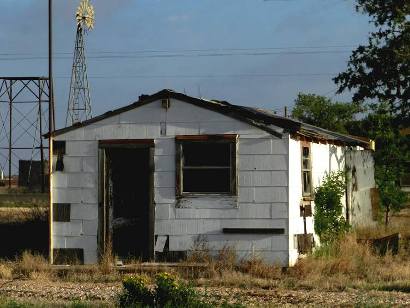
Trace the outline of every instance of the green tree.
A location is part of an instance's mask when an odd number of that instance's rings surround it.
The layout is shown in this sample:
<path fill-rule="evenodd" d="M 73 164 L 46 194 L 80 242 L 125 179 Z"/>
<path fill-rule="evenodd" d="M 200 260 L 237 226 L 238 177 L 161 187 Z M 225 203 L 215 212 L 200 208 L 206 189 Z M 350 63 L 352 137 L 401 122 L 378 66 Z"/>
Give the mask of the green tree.
<path fill-rule="evenodd" d="M 320 239 L 323 244 L 330 244 L 349 229 L 349 226 L 342 214 L 343 206 L 341 201 L 345 191 L 345 179 L 343 171 L 332 172 L 324 177 L 320 186 L 315 189 L 315 203 L 314 224 L 314 228 Z"/>
<path fill-rule="evenodd" d="M 361 45 L 354 50 L 349 60 L 347 70 L 339 74 L 334 80 L 339 87 L 338 92 L 340 93 L 347 89 L 353 91 L 353 102 L 362 102 L 367 99 L 375 99 L 380 102 L 387 102 L 393 115 L 398 116 L 403 123 L 409 120 L 410 100 L 410 1 L 406 0 L 357 0 L 356 10 L 361 13 L 369 15 L 376 30 L 370 34 L 367 45 Z"/>
<path fill-rule="evenodd" d="M 326 97 L 313 94 L 307 94 L 299 93 L 297 98 L 295 101 L 295 105 L 292 111 L 292 117 L 297 119 L 305 123 L 317 126 L 342 133 L 347 133 L 346 127 L 353 121 L 355 120 L 355 116 L 362 110 L 358 105 L 353 103 L 333 102 L 328 98 Z"/>

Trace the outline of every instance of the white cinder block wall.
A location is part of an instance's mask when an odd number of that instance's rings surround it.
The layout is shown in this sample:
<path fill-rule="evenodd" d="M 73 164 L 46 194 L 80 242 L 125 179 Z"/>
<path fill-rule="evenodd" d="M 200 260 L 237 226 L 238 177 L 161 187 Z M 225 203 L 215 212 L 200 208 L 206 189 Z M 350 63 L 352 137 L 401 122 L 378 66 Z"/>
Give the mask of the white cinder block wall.
<path fill-rule="evenodd" d="M 189 250 L 198 234 L 204 235 L 211 250 L 217 251 L 227 244 L 234 247 L 240 256 L 249 256 L 256 254 L 269 262 L 276 262 L 282 265 L 289 265 L 289 245 L 294 242 L 289 240 L 289 230 L 300 224 L 288 217 L 288 201 L 293 195 L 288 189 L 288 180 L 293 189 L 299 189 L 295 179 L 287 176 L 297 174 L 300 178 L 300 157 L 288 156 L 289 151 L 294 152 L 295 142 L 285 136 L 279 139 L 257 128 L 224 115 L 183 102 L 171 99 L 171 107 L 167 111 L 162 108 L 159 101 L 120 114 L 57 136 L 53 140 L 66 140 L 66 154 L 64 158 L 65 172 L 53 172 L 51 179 L 53 203 L 72 203 L 71 222 L 52 222 L 52 248 L 83 248 L 86 264 L 97 262 L 98 194 L 98 140 L 111 139 L 155 139 L 155 172 L 154 176 L 155 212 L 155 235 L 169 235 L 170 251 Z M 210 197 L 185 199 L 178 205 L 175 196 L 175 135 L 196 135 L 199 134 L 239 134 L 237 165 L 239 184 L 239 193 L 237 197 Z M 222 229 L 226 227 L 255 228 L 285 228 L 285 235 L 253 235 L 223 234 Z M 160 122 L 165 122 L 167 129 L 166 136 L 160 136 Z M 292 197 L 292 210 L 299 214 L 299 206 Z M 293 170 L 288 168 L 290 160 Z"/>

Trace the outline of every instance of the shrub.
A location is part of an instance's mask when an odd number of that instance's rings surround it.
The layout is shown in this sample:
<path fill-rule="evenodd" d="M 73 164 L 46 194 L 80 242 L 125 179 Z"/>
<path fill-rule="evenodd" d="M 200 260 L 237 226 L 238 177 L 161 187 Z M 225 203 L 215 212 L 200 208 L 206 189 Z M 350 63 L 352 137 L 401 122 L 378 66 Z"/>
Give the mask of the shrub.
<path fill-rule="evenodd" d="M 140 306 L 144 307 L 146 306 L 150 307 L 154 305 L 154 295 L 152 291 L 148 288 L 148 282 L 146 278 L 142 276 L 131 276 L 123 279 L 122 283 L 123 285 L 123 291 L 119 297 L 119 303 L 120 307 L 131 307 Z"/>
<path fill-rule="evenodd" d="M 195 291 L 192 287 L 186 284 L 181 281 L 175 276 L 171 274 L 165 272 L 157 275 L 156 278 L 156 303 L 161 307 L 196 307 L 200 306 L 197 293 Z"/>
<path fill-rule="evenodd" d="M 345 191 L 345 181 L 344 174 L 340 171 L 338 172 L 332 172 L 326 175 L 325 176 L 320 186 L 315 189 L 315 203 L 314 226 L 315 231 L 324 245 L 329 244 L 342 235 L 349 229 L 349 226 L 342 214 L 343 207 L 341 201 Z"/>

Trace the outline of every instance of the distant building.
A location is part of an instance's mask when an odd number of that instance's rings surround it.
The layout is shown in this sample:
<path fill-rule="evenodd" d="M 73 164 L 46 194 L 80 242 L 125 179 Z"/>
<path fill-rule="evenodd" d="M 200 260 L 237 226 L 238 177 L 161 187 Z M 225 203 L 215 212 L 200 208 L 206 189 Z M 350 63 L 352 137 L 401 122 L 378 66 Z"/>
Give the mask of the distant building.
<path fill-rule="evenodd" d="M 260 109 L 233 105 L 226 102 L 196 98 L 169 90 L 163 90 L 155 94 L 141 96 L 139 101 L 78 124 L 56 131 L 52 134 L 51 215 L 51 252 L 55 263 L 60 263 L 73 256 L 85 263 L 96 263 L 104 250 L 110 249 L 120 258 L 134 257 L 144 260 L 178 258 L 201 242 L 206 244 L 213 253 L 228 245 L 234 247 L 240 257 L 258 256 L 267 261 L 286 266 L 293 265 L 313 238 L 314 189 L 328 171 L 346 170 L 351 180 L 346 191 L 344 214 L 351 224 L 373 225 L 371 191 L 375 187 L 372 152 L 370 142 L 316 127 Z"/>

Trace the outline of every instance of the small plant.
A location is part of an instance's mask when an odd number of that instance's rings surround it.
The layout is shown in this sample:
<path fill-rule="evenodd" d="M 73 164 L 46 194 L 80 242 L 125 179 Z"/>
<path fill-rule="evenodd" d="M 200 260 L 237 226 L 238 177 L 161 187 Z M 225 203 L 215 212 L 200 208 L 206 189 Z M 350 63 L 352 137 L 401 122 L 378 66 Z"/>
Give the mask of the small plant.
<path fill-rule="evenodd" d="M 186 284 L 181 281 L 175 276 L 171 274 L 165 272 L 157 275 L 156 278 L 156 303 L 161 307 L 188 307 L 197 306 L 198 296 L 194 289 L 190 286 Z"/>
<path fill-rule="evenodd" d="M 315 189 L 315 203 L 314 226 L 315 231 L 324 245 L 329 244 L 342 235 L 349 229 L 349 226 L 342 214 L 343 207 L 341 201 L 345 191 L 345 178 L 343 172 L 339 171 L 340 172 L 332 172 L 326 175 L 325 176 L 320 186 Z"/>
<path fill-rule="evenodd" d="M 141 276 L 131 276 L 123 279 L 122 283 L 123 285 L 123 290 L 119 297 L 119 303 L 120 307 L 133 307 L 137 306 L 148 307 L 152 307 L 154 304 L 154 295 L 148 286 L 148 281 L 145 277 Z"/>

